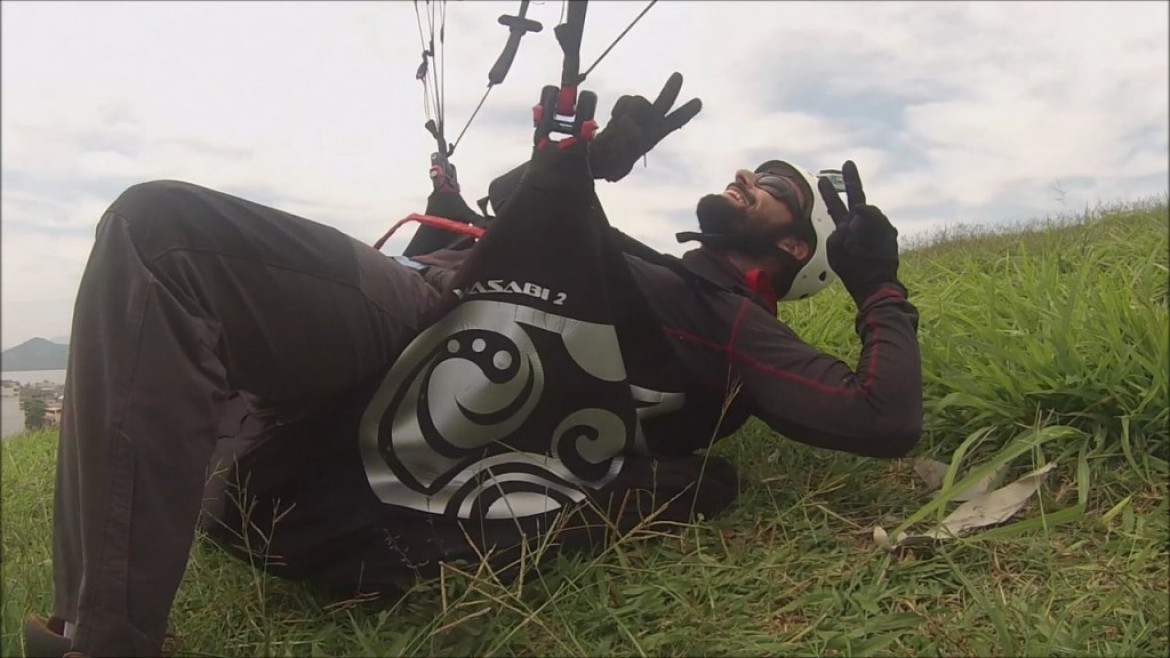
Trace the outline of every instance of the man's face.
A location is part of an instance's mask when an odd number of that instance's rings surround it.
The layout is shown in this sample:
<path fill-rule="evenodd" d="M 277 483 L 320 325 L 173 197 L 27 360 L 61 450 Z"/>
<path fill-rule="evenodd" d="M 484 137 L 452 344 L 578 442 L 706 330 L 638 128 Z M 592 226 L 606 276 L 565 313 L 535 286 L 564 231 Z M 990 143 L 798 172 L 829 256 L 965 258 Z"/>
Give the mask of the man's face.
<path fill-rule="evenodd" d="M 808 201 L 803 188 L 789 177 L 765 172 L 759 174 L 742 169 L 736 172 L 733 181 L 719 194 L 709 194 L 701 198 L 696 209 L 697 218 L 702 231 L 709 233 L 734 233 L 749 236 L 762 242 L 773 242 L 793 232 L 798 213 Z"/>

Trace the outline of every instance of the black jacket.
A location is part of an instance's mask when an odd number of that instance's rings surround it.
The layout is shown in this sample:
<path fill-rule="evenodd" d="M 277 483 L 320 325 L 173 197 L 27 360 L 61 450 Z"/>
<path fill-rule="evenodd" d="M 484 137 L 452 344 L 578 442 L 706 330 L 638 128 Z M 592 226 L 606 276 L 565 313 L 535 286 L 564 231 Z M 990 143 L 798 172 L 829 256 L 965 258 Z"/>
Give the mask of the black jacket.
<path fill-rule="evenodd" d="M 739 429 L 749 417 L 756 416 L 782 435 L 811 445 L 873 457 L 898 457 L 907 453 L 920 438 L 922 419 L 922 374 L 917 334 L 918 312 L 899 287 L 883 288 L 866 300 L 857 313 L 855 327 L 863 345 L 856 368 L 809 345 L 776 316 L 776 306 L 751 291 L 746 278 L 719 251 L 703 247 L 684 254 L 685 276 L 671 267 L 626 254 L 630 271 L 667 335 L 684 373 L 685 400 L 649 400 L 640 415 L 639 447 L 652 454 L 685 454 L 701 449 Z M 433 285 L 443 291 L 469 251 L 442 250 L 415 259 L 430 266 L 422 275 Z M 639 373 L 630 372 L 630 380 L 637 383 Z M 698 286 L 696 279 L 714 284 Z"/>

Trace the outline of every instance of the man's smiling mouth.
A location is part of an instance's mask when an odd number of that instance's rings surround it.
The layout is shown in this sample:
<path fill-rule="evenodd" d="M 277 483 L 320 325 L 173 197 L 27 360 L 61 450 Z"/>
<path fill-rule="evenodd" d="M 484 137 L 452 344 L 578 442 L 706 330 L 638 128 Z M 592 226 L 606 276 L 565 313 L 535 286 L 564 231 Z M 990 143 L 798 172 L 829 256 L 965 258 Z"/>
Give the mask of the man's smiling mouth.
<path fill-rule="evenodd" d="M 737 184 L 733 183 L 725 188 L 724 194 L 733 200 L 744 205 L 748 205 L 748 198 L 745 192 Z"/>

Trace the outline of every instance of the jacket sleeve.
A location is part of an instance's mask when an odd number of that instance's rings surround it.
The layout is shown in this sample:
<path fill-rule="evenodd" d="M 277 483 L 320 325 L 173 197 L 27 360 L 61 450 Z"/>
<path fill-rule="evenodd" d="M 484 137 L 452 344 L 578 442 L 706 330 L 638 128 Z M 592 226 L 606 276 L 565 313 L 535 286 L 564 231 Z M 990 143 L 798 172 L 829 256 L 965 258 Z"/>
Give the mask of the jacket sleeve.
<path fill-rule="evenodd" d="M 424 264 L 427 268 L 422 274 L 425 281 L 441 293 L 447 292 L 450 287 L 451 280 L 466 259 L 471 249 L 441 249 L 428 254 L 412 257 L 415 261 Z"/>
<path fill-rule="evenodd" d="M 811 445 L 875 457 L 901 457 L 920 440 L 922 421 L 922 378 L 920 353 L 917 337 L 918 312 L 901 289 L 892 286 L 881 289 L 867 299 L 857 313 L 855 329 L 863 345 L 856 369 L 802 341 L 791 329 L 754 304 L 742 305 L 729 342 L 731 367 L 743 386 L 738 394 L 748 396 L 756 416 L 785 436 Z"/>

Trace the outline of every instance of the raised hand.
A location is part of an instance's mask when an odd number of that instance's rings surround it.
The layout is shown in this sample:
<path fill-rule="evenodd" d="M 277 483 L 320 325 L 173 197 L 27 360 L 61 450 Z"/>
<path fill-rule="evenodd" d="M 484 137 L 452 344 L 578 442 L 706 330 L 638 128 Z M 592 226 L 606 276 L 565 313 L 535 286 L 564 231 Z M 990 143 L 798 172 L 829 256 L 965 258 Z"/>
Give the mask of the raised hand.
<path fill-rule="evenodd" d="M 882 286 L 892 284 L 904 289 L 897 277 L 899 263 L 897 239 L 898 232 L 881 210 L 866 203 L 866 197 L 856 165 L 851 161 L 846 161 L 842 167 L 847 199 L 843 201 L 829 180 L 822 178 L 818 181 L 818 187 L 836 226 L 826 245 L 829 264 L 860 307 L 866 299 Z"/>
<path fill-rule="evenodd" d="M 702 110 L 701 99 L 695 98 L 674 110 L 670 111 L 678 97 L 683 79 L 682 75 L 676 72 L 672 74 L 653 103 L 643 96 L 622 95 L 614 105 L 609 123 L 594 138 L 590 147 L 590 162 L 594 178 L 603 178 L 612 182 L 624 178 L 632 169 L 634 164 L 669 134 L 682 127 Z"/>

